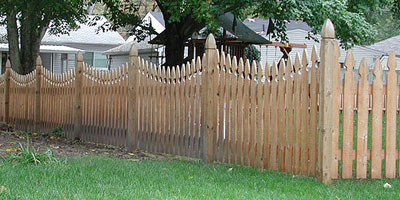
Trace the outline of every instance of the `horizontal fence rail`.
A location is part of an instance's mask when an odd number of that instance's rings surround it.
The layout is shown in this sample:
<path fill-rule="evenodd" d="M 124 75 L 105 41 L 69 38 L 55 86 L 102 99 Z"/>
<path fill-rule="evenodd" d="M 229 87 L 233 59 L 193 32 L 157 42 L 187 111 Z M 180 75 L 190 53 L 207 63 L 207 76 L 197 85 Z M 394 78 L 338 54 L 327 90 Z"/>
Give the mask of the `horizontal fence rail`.
<path fill-rule="evenodd" d="M 400 88 L 396 71 L 396 59 L 394 53 L 390 54 L 387 66 L 383 66 L 378 59 L 371 71 L 364 59 L 359 66 L 355 66 L 352 51 L 348 50 L 343 70 L 339 62 L 339 47 L 334 35 L 333 25 L 328 20 L 323 27 L 320 54 L 314 46 L 310 55 L 305 51 L 300 55 L 261 67 L 261 63 L 237 58 L 216 49 L 216 43 L 212 34 L 207 38 L 204 55 L 180 66 L 168 67 L 157 66 L 140 58 L 134 46 L 130 51 L 130 62 L 114 70 L 98 70 L 84 63 L 82 53 L 77 54 L 76 69 L 60 74 L 54 74 L 43 67 L 39 58 L 35 70 L 26 75 L 20 75 L 11 69 L 11 64 L 7 62 L 6 72 L 0 76 L 0 119 L 19 128 L 34 131 L 39 130 L 49 132 L 61 126 L 68 138 L 126 147 L 130 150 L 142 150 L 187 156 L 206 160 L 237 164 L 310 176 L 318 176 L 322 182 L 327 183 L 332 179 L 347 178 L 365 179 L 370 178 L 396 178 L 400 173 L 398 165 L 400 153 L 398 133 Z"/>

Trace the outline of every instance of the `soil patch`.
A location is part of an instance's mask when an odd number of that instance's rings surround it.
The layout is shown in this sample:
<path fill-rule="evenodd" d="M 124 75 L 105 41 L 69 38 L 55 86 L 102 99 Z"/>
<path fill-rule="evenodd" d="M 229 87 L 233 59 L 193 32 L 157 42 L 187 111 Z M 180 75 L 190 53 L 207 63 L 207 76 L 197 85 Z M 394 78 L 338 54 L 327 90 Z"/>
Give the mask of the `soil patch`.
<path fill-rule="evenodd" d="M 30 143 L 34 148 L 43 151 L 52 150 L 57 157 L 61 156 L 70 157 L 93 156 L 103 156 L 134 160 L 140 161 L 141 160 L 164 160 L 181 159 L 181 157 L 171 155 L 145 152 L 144 151 L 128 152 L 125 148 L 101 144 L 71 140 L 61 137 L 53 135 L 41 133 L 34 133 L 28 134 L 22 131 L 13 131 L 11 127 L 5 130 L 0 124 L 0 156 L 6 157 L 10 152 L 19 153 L 19 145 L 21 144 L 25 147 L 27 141 L 27 137 L 29 137 Z"/>

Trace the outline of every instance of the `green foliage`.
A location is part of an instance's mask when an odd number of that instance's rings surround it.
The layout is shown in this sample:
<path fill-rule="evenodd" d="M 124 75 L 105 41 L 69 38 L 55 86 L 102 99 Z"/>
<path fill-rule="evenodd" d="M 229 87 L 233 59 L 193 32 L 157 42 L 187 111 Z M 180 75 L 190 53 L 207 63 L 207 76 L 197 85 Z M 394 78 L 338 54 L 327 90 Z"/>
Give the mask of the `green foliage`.
<path fill-rule="evenodd" d="M 374 14 L 377 19 L 375 25 L 376 29 L 378 30 L 378 34 L 376 36 L 372 42 L 371 40 L 371 44 L 377 42 L 381 41 L 394 36 L 400 35 L 400 19 L 395 16 L 395 14 L 389 11 L 385 11 L 380 14 Z"/>
<path fill-rule="evenodd" d="M 245 50 L 245 58 L 250 60 L 251 61 L 260 61 L 261 55 L 260 51 L 253 45 L 248 46 Z"/>
<path fill-rule="evenodd" d="M 175 1 L 163 0 L 156 0 L 157 3 L 163 15 L 166 24 L 165 39 L 170 40 L 176 37 L 185 40 L 191 36 L 193 32 L 198 31 L 206 25 L 213 33 L 219 26 L 216 21 L 217 17 L 226 12 L 233 12 L 240 18 L 249 15 L 256 16 L 260 16 L 273 19 L 275 25 L 272 37 L 283 42 L 289 42 L 286 32 L 286 26 L 290 20 L 298 20 L 306 22 L 313 30 L 309 32 L 307 39 L 312 39 L 317 40 L 317 35 L 321 29 L 324 22 L 328 17 L 332 20 L 336 28 L 336 37 L 340 40 L 342 48 L 350 48 L 354 45 L 361 45 L 373 42 L 377 34 L 377 30 L 373 24 L 375 18 L 371 17 L 371 13 L 378 13 L 386 9 L 391 9 L 397 13 L 396 6 L 399 0 L 352 0 L 348 1 L 338 0 L 282 0 L 276 1 L 254 0 L 202 1 L 204 0 L 179 0 Z M 180 56 L 175 53 L 179 49 L 182 51 L 184 44 L 171 43 L 166 45 L 167 65 L 176 65 L 184 59 L 169 58 Z"/>
<path fill-rule="evenodd" d="M 66 0 L 62 1 L 46 0 L 14 0 L 10 1 L 1 1 L 0 6 L 0 16 L 6 16 L 12 12 L 17 14 L 18 20 L 22 22 L 29 21 L 32 28 L 48 27 L 51 33 L 56 34 L 66 33 L 74 29 L 78 28 L 77 23 L 78 22 L 84 23 L 86 19 L 85 15 L 85 10 L 84 8 L 86 4 L 85 1 L 77 0 Z M 7 18 L 4 17 L 0 22 L 4 24 L 7 23 Z"/>
<path fill-rule="evenodd" d="M 55 136 L 59 137 L 63 136 L 64 131 L 63 127 L 59 126 L 57 127 L 52 130 L 52 134 Z"/>
<path fill-rule="evenodd" d="M 184 27 L 191 24 L 185 24 L 185 21 L 190 23 L 191 19 L 198 24 L 203 24 L 202 27 L 196 27 L 197 29 L 201 29 L 205 25 L 214 32 L 219 26 L 216 20 L 217 17 L 227 12 L 232 12 L 239 16 L 243 15 L 243 11 L 255 0 L 239 0 L 217 1 L 190 0 L 180 0 L 176 1 L 162 0 L 158 0 L 157 3 L 160 9 L 164 16 L 165 23 L 174 24 L 180 24 Z M 193 32 L 191 33 L 186 33 L 187 36 L 190 36 Z"/>
<path fill-rule="evenodd" d="M 354 11 L 350 8 L 348 6 L 345 1 L 339 0 L 331 0 L 327 1 L 317 0 L 306 1 L 298 0 L 284 0 L 280 1 L 263 1 L 257 5 L 256 11 L 266 17 L 274 18 L 275 22 L 275 30 L 272 36 L 275 38 L 279 38 L 283 41 L 289 41 L 285 32 L 288 20 L 299 20 L 304 21 L 314 29 L 309 34 L 308 38 L 316 39 L 316 35 L 321 29 L 324 22 L 327 18 L 331 19 L 335 26 L 336 36 L 340 41 L 342 47 L 349 48 L 355 44 L 364 44 L 374 39 L 377 33 L 376 29 L 366 19 L 364 15 Z"/>
<path fill-rule="evenodd" d="M 100 18 L 99 16 L 91 17 L 87 17 L 87 12 L 86 8 L 95 3 L 102 2 L 107 8 L 103 14 L 113 23 L 105 22 L 99 26 L 99 31 L 115 30 L 128 24 L 132 24 L 132 34 L 137 34 L 137 38 L 143 39 L 147 33 L 151 32 L 153 29 L 141 24 L 141 19 L 137 12 L 137 7 L 132 4 L 135 3 L 130 1 L 110 0 L 64 0 L 60 1 L 52 0 L 2 0 L 0 3 L 0 25 L 7 25 L 7 38 L 10 48 L 10 60 L 14 69 L 21 74 L 26 74 L 34 69 L 36 59 L 39 54 L 39 49 L 41 41 L 46 32 L 54 35 L 67 34 L 72 30 L 79 28 L 79 24 L 83 24 L 96 25 Z"/>
<path fill-rule="evenodd" d="M 31 146 L 29 139 L 29 138 L 28 134 L 26 137 L 27 139 L 26 146 L 23 146 L 20 142 L 19 144 L 19 148 L 18 153 L 10 152 L 10 153 L 7 158 L 3 158 L 5 163 L 10 163 L 31 164 L 41 164 L 49 162 L 56 162 L 58 161 L 52 151 L 49 148 L 47 151 L 43 152 Z"/>
<path fill-rule="evenodd" d="M 134 29 L 142 29 L 137 31 L 143 33 L 154 29 L 148 29 L 148 26 L 141 24 L 141 19 L 137 12 L 139 8 L 132 2 L 126 2 L 118 0 L 65 0 L 61 1 L 47 0 L 13 0 L 11 1 L 0 1 L 0 16 L 4 16 L 0 20 L 0 24 L 7 24 L 7 19 L 5 16 L 13 11 L 18 14 L 17 17 L 21 24 L 28 19 L 31 22 L 30 27 L 35 28 L 44 26 L 48 28 L 49 33 L 56 35 L 63 34 L 67 34 L 71 31 L 79 28 L 78 23 L 83 24 L 96 25 L 99 18 L 98 16 L 91 19 L 87 17 L 87 9 L 91 4 L 100 3 L 104 4 L 106 8 L 102 13 L 106 18 L 110 19 L 113 23 L 106 22 L 101 25 L 99 31 L 103 31 L 116 30 L 121 27 L 125 26 L 129 24 L 134 25 Z"/>

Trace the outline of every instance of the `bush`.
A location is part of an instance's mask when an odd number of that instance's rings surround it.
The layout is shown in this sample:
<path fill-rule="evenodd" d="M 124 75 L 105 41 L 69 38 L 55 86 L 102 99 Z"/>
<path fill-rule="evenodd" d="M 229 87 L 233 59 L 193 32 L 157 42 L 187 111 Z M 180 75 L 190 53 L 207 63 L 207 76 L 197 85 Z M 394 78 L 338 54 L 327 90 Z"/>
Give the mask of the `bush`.
<path fill-rule="evenodd" d="M 253 59 L 255 61 L 260 61 L 261 57 L 261 54 L 259 50 L 257 50 L 257 48 L 253 45 L 248 46 L 245 50 L 245 58 L 251 61 L 252 63 Z"/>
<path fill-rule="evenodd" d="M 52 130 L 52 134 L 55 136 L 61 137 L 62 136 L 63 136 L 64 131 L 63 127 L 59 127 L 61 126 L 57 127 Z"/>
<path fill-rule="evenodd" d="M 19 152 L 17 153 L 11 152 L 8 156 L 8 158 L 3 158 L 5 162 L 15 163 L 28 164 L 40 164 L 48 162 L 56 162 L 58 161 L 55 156 L 53 152 L 49 149 L 47 151 L 43 152 L 39 150 L 39 148 L 36 149 L 30 145 L 29 137 L 27 134 L 26 139 L 27 137 L 27 142 L 25 148 L 20 142 L 19 145 Z"/>

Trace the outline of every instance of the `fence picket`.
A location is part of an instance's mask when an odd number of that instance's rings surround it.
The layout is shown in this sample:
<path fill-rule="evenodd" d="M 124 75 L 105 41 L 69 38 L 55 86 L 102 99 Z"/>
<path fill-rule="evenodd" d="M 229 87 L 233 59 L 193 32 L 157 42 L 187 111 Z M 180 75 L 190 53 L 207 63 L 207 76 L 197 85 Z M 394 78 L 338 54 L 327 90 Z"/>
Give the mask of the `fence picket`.
<path fill-rule="evenodd" d="M 396 129 L 397 101 L 397 97 L 398 93 L 397 88 L 397 73 L 395 72 L 396 66 L 396 61 L 395 54 L 391 51 L 388 61 L 388 65 L 389 71 L 387 75 L 387 85 L 386 90 L 387 97 L 386 106 L 386 134 L 385 141 L 386 145 L 385 150 L 385 178 L 395 178 L 396 174 Z"/>
<path fill-rule="evenodd" d="M 299 174 L 300 172 L 300 144 L 301 134 L 300 130 L 301 124 L 300 125 L 301 119 L 300 103 L 301 87 L 301 74 L 300 69 L 301 65 L 300 60 L 300 56 L 297 52 L 295 59 L 295 63 L 294 88 L 294 127 L 295 131 L 294 133 L 295 137 L 293 158 L 294 159 L 293 164 L 294 162 L 293 173 L 295 174 Z"/>
<path fill-rule="evenodd" d="M 346 70 L 344 74 L 343 89 L 344 87 L 343 94 L 343 131 L 342 135 L 343 139 L 342 138 L 343 143 L 342 148 L 342 178 L 352 178 L 353 162 L 352 152 L 353 150 L 353 131 L 354 109 L 354 73 L 353 69 L 354 65 L 354 59 L 351 49 L 347 53 L 345 62 Z"/>
<path fill-rule="evenodd" d="M 301 123 L 301 130 L 300 128 L 301 134 L 301 174 L 303 175 L 307 175 L 308 173 L 308 166 L 309 140 L 308 142 L 309 136 L 308 138 L 309 132 L 309 81 L 308 58 L 307 53 L 304 48 L 302 56 L 302 67 L 301 71 L 302 75 L 301 86 Z"/>
<path fill-rule="evenodd" d="M 342 95 L 342 91 L 340 91 L 340 69 L 340 65 L 339 61 L 340 51 L 339 47 L 338 42 L 335 42 L 334 53 L 335 53 L 334 62 L 336 63 L 336 67 L 333 70 L 333 80 L 332 78 L 333 84 L 333 111 L 334 113 L 332 114 L 333 126 L 334 131 L 332 134 L 332 165 L 331 170 L 332 168 L 331 175 L 332 179 L 337 179 L 338 177 L 339 155 L 339 140 L 340 112 L 340 104 Z"/>
<path fill-rule="evenodd" d="M 360 65 L 359 70 L 360 78 L 358 83 L 357 106 L 358 104 L 357 111 L 358 116 L 357 119 L 357 139 L 356 143 L 357 145 L 356 152 L 357 150 L 356 159 L 356 179 L 365 179 L 367 176 L 367 164 L 368 142 L 368 99 L 369 101 L 368 86 L 369 84 L 367 78 L 369 71 L 366 62 L 365 58 L 363 58 Z"/>
<path fill-rule="evenodd" d="M 277 135 L 278 137 L 278 104 L 277 100 L 278 86 L 278 81 L 277 66 L 275 62 L 272 64 L 272 68 L 271 89 L 270 103 L 271 111 L 271 128 L 270 145 L 271 143 L 270 152 L 270 169 L 273 170 L 277 170 L 277 156 L 278 140 Z"/>
<path fill-rule="evenodd" d="M 311 64 L 310 71 L 311 75 L 310 84 L 310 135 L 309 146 L 310 144 L 309 150 L 310 148 L 309 155 L 309 172 L 311 176 L 316 176 L 317 156 L 318 156 L 317 149 L 317 118 L 318 110 L 317 112 L 318 106 L 318 79 L 317 75 L 318 71 L 317 64 L 317 52 L 315 44 L 312 49 L 311 60 Z"/>
<path fill-rule="evenodd" d="M 278 75 L 277 104 L 277 109 L 278 113 L 277 114 L 278 118 L 277 122 L 278 126 L 277 138 L 278 152 L 278 165 L 279 171 L 284 171 L 285 169 L 285 161 L 284 157 L 285 153 L 285 124 L 286 118 L 285 91 L 285 86 L 286 82 L 285 78 L 286 74 L 286 68 L 284 60 L 281 60 L 279 63 Z"/>
<path fill-rule="evenodd" d="M 225 86 L 226 76 L 226 63 L 225 56 L 224 52 L 221 53 L 220 66 L 218 70 L 217 70 L 220 75 L 219 77 L 218 98 L 219 102 L 218 109 L 218 129 L 217 148 L 216 155 L 218 160 L 222 162 L 224 161 L 224 151 L 226 151 L 225 146 L 225 117 L 225 101 L 226 103 L 225 96 L 226 90 Z"/>
<path fill-rule="evenodd" d="M 238 102 L 239 96 L 237 96 L 239 88 L 238 87 L 238 79 L 240 75 L 238 72 L 238 68 L 237 61 L 236 57 L 233 57 L 232 62 L 231 86 L 232 94 L 232 117 L 231 119 L 232 123 L 231 136 L 231 151 L 232 149 L 231 163 L 238 163 L 238 142 L 237 144 L 238 139 L 238 135 L 240 132 L 238 126 L 239 128 L 238 113 Z"/>
<path fill-rule="evenodd" d="M 243 110 L 243 98 L 244 76 L 244 66 L 243 59 L 241 58 L 239 59 L 238 74 L 238 104 L 237 119 L 238 123 L 237 140 L 237 150 L 238 160 L 237 164 L 244 164 L 243 159 L 244 155 L 243 154 L 243 148 L 244 150 L 243 143 L 243 139 L 244 129 L 243 131 L 244 122 L 243 115 L 244 117 Z"/>
<path fill-rule="evenodd" d="M 225 98 L 226 105 L 226 109 L 225 126 L 225 140 L 224 147 L 225 151 L 224 154 L 224 158 L 225 162 L 230 163 L 232 163 L 231 155 L 232 155 L 232 133 L 232 128 L 233 124 L 231 120 L 232 112 L 232 107 L 231 109 L 232 103 L 232 73 L 232 64 L 229 53 L 228 55 L 227 53 L 225 60 L 226 63 L 225 68 L 226 72 L 225 85 L 226 89 L 224 98 Z"/>
<path fill-rule="evenodd" d="M 259 168 L 263 168 L 263 159 L 262 155 L 263 151 L 263 136 L 265 133 L 263 130 L 263 113 L 264 109 L 263 104 L 263 97 L 264 93 L 263 88 L 264 84 L 262 82 L 263 75 L 262 70 L 261 63 L 257 61 L 257 72 L 255 76 L 257 79 L 257 89 L 256 87 L 257 95 L 257 99 L 256 103 L 257 107 L 257 114 L 255 119 L 256 121 L 256 132 L 255 141 L 256 155 L 255 166 Z"/>
<path fill-rule="evenodd" d="M 271 97 L 271 81 L 272 83 L 271 74 L 271 68 L 268 62 L 267 61 L 265 68 L 265 73 L 264 71 L 265 76 L 264 89 L 264 117 L 263 115 L 264 120 L 263 125 L 264 123 L 264 131 L 263 144 L 264 142 L 263 148 L 263 152 L 264 168 L 270 169 L 270 143 L 271 113 L 271 103 L 270 105 L 271 100 L 270 95 Z"/>
<path fill-rule="evenodd" d="M 293 150 L 294 126 L 293 99 L 293 72 L 294 70 L 291 58 L 289 57 L 288 56 L 287 67 L 287 72 L 285 76 L 286 80 L 286 103 L 287 107 L 286 108 L 287 112 L 286 125 L 287 131 L 286 138 L 285 159 L 285 171 L 289 173 L 290 173 L 292 172 Z"/>
<path fill-rule="evenodd" d="M 243 119 L 244 123 L 243 130 L 243 146 L 244 150 L 243 153 L 244 159 L 243 157 L 244 163 L 242 164 L 249 165 L 250 165 L 250 161 L 249 148 L 250 150 L 249 142 L 252 132 L 251 134 L 250 125 L 250 112 L 251 104 L 250 100 L 251 96 L 250 91 L 250 64 L 249 60 L 246 59 L 244 69 L 244 80 L 243 99 L 244 97 L 243 106 L 243 112 L 244 114 Z"/>
<path fill-rule="evenodd" d="M 250 108 L 250 115 L 249 117 L 250 121 L 250 125 L 249 146 L 249 156 L 250 165 L 255 167 L 257 166 L 256 157 L 256 135 L 257 131 L 256 120 L 257 122 L 256 115 L 256 101 L 257 96 L 256 92 L 257 92 L 256 88 L 257 84 L 256 79 L 256 74 L 257 66 L 255 61 L 253 61 L 251 65 L 250 78 L 250 101 L 251 101 L 250 105 L 248 105 Z"/>

